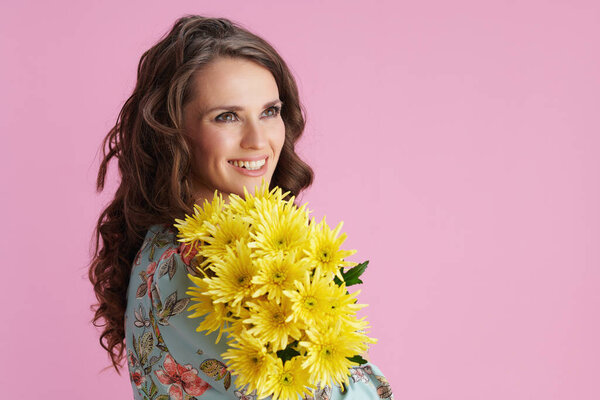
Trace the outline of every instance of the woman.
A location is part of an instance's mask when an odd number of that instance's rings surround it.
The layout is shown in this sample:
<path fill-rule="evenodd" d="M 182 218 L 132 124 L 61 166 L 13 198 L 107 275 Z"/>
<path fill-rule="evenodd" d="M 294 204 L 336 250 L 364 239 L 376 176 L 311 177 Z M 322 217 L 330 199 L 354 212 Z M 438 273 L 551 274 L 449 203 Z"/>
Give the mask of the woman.
<path fill-rule="evenodd" d="M 178 20 L 166 36 L 143 55 L 139 64 L 137 85 L 121 111 L 117 123 L 104 140 L 104 154 L 97 181 L 98 191 L 103 190 L 109 161 L 117 157 L 121 182 L 113 200 L 101 214 L 96 228 L 96 251 L 89 273 L 98 300 L 93 323 L 104 328 L 99 341 L 109 354 L 117 372 L 123 360 L 127 359 L 135 399 L 187 399 L 193 397 L 212 399 L 256 398 L 253 394 L 237 389 L 220 356 L 226 350 L 226 340 L 215 344 L 216 334 L 207 335 L 195 331 L 198 321 L 186 318 L 189 297 L 184 293 L 191 284 L 187 273 L 196 274 L 194 252 L 177 242 L 173 224 L 175 219 L 192 213 L 194 203 L 200 204 L 214 192 L 243 194 L 243 187 L 253 188 L 262 179 L 295 195 L 312 183 L 312 170 L 295 154 L 294 145 L 304 130 L 304 119 L 294 79 L 284 61 L 267 42 L 226 19 L 188 16 Z M 389 384 L 373 365 L 352 369 L 351 385 L 347 388 L 320 388 L 314 395 L 318 398 L 391 398 Z"/>

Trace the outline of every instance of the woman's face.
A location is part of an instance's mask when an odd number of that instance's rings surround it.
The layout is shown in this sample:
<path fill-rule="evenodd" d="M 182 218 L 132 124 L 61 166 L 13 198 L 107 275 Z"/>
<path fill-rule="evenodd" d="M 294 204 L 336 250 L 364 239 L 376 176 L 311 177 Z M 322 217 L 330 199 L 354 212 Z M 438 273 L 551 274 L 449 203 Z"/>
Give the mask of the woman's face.
<path fill-rule="evenodd" d="M 281 105 L 277 84 L 270 71 L 258 64 L 241 58 L 218 58 L 207 65 L 194 76 L 192 84 L 192 100 L 184 106 L 184 130 L 190 141 L 193 153 L 192 173 L 196 202 L 201 202 L 205 198 L 211 199 L 215 189 L 225 194 L 234 193 L 242 196 L 244 185 L 252 193 L 263 177 L 269 183 L 278 161 L 285 137 L 285 126 L 279 112 Z"/>

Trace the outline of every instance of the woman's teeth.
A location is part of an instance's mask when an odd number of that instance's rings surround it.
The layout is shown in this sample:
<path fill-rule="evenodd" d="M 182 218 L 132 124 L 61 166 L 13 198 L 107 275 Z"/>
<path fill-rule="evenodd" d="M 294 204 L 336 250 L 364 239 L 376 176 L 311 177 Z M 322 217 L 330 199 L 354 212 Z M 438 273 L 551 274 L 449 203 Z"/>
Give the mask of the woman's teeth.
<path fill-rule="evenodd" d="M 228 162 L 232 164 L 235 166 L 243 168 L 250 170 L 257 170 L 261 168 L 265 163 L 267 159 L 262 159 L 264 160 L 254 161 L 240 161 L 234 160 L 235 161 L 230 161 Z"/>

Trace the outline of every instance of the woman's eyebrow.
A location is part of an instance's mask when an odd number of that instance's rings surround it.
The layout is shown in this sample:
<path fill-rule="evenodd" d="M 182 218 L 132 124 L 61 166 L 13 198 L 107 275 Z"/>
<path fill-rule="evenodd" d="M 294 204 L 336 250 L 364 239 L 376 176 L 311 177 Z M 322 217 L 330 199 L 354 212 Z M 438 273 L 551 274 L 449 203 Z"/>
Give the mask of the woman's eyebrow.
<path fill-rule="evenodd" d="M 217 106 L 209 109 L 204 112 L 204 114 L 212 112 L 218 110 L 232 110 L 236 111 L 243 110 L 244 108 L 240 106 L 234 105 L 220 105 L 222 106 Z M 283 104 L 282 100 L 277 99 L 267 103 L 262 107 L 264 108 L 268 108 L 278 104 Z"/>

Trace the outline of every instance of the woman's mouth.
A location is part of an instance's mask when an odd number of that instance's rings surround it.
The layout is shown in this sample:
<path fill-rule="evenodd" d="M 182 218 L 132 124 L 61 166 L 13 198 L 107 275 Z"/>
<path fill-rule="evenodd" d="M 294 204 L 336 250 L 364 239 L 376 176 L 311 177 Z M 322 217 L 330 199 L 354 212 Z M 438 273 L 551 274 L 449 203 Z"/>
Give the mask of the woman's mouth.
<path fill-rule="evenodd" d="M 230 160 L 229 163 L 237 167 L 242 168 L 249 170 L 258 170 L 263 167 L 266 163 L 266 158 L 261 160 L 255 161 Z"/>
<path fill-rule="evenodd" d="M 239 172 L 245 175 L 254 177 L 263 175 L 267 169 L 267 161 L 268 157 L 264 157 L 257 160 L 229 160 L 228 163 Z"/>

